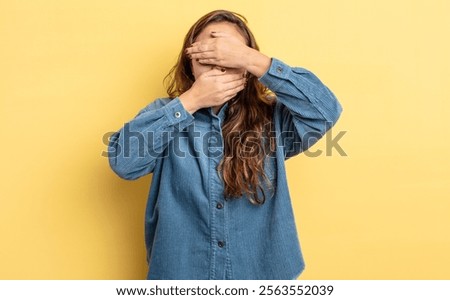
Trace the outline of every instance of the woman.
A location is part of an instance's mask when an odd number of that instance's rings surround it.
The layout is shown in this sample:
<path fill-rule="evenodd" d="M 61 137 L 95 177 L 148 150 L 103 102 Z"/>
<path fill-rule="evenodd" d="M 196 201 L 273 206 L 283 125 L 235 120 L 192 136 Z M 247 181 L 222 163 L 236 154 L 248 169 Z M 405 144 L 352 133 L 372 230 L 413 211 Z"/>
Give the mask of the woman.
<path fill-rule="evenodd" d="M 153 172 L 146 212 L 145 233 L 149 271 L 146 279 L 296 279 L 305 267 L 296 229 L 286 178 L 284 160 L 305 150 L 317 141 L 339 118 L 342 108 L 332 92 L 312 73 L 302 68 L 292 68 L 276 58 L 270 58 L 259 51 L 254 37 L 241 14 L 220 10 L 209 13 L 198 20 L 187 33 L 178 61 L 167 77 L 169 97 L 158 99 L 141 110 L 138 115 L 110 138 L 109 159 L 112 169 L 122 178 L 132 180 Z"/>

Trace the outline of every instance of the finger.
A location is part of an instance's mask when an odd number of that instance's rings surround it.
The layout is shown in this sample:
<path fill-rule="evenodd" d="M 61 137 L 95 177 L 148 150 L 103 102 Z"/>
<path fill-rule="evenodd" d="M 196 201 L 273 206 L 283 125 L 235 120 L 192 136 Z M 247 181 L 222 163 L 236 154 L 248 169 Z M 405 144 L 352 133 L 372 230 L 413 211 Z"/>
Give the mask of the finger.
<path fill-rule="evenodd" d="M 224 97 L 227 101 L 228 100 L 234 97 L 246 87 L 244 85 L 240 85 L 225 92 Z"/>
<path fill-rule="evenodd" d="M 197 46 L 203 44 L 210 44 L 215 42 L 216 40 L 216 39 L 211 37 L 209 38 L 203 39 L 203 40 L 192 43 L 189 47 Z"/>
<path fill-rule="evenodd" d="M 212 31 L 211 30 L 210 36 L 215 38 L 222 37 L 228 37 L 231 35 L 229 34 L 224 32 Z"/>
<path fill-rule="evenodd" d="M 206 59 L 214 59 L 216 56 L 215 52 L 211 51 L 207 51 L 209 52 L 204 52 L 190 53 L 186 52 L 187 57 L 192 60 L 196 60 L 196 61 L 200 62 L 201 59 L 205 60 Z M 205 64 L 210 64 L 212 63 L 204 62 L 202 63 Z"/>
<path fill-rule="evenodd" d="M 216 58 L 216 54 L 217 55 L 213 50 L 209 51 L 200 52 L 192 53 L 188 53 L 187 55 L 192 59 L 212 59 Z"/>
<path fill-rule="evenodd" d="M 201 45 L 199 46 L 198 46 L 186 48 L 185 52 L 187 55 L 190 54 L 196 54 L 208 52 L 214 51 L 214 48 L 210 45 Z"/>
<path fill-rule="evenodd" d="M 216 78 L 218 82 L 224 83 L 224 84 L 228 83 L 237 82 L 237 83 L 244 82 L 245 84 L 246 79 L 237 74 L 226 74 L 226 72 L 219 71 L 218 73 L 212 73 L 208 76 L 214 77 L 218 77 L 217 76 L 220 78 Z"/>
<path fill-rule="evenodd" d="M 235 93 L 239 92 L 240 90 L 244 89 L 245 85 L 245 81 L 243 82 L 242 80 L 238 80 L 236 81 L 230 82 L 224 85 L 224 91 L 226 91 L 226 94 Z"/>
<path fill-rule="evenodd" d="M 230 100 L 236 96 L 238 94 L 236 93 L 237 94 L 232 94 L 228 96 L 225 96 L 223 100 L 225 102 L 229 101 Z"/>
<path fill-rule="evenodd" d="M 232 74 L 227 75 L 223 75 L 219 80 L 223 83 L 232 83 L 237 85 L 240 84 L 246 84 L 247 80 L 238 75 L 236 78 L 236 74 Z"/>
<path fill-rule="evenodd" d="M 203 73 L 201 76 L 213 77 L 216 76 L 224 76 L 226 71 L 224 68 L 217 68 L 215 67 Z"/>
<path fill-rule="evenodd" d="M 208 56 L 209 55 L 201 53 L 203 54 L 192 55 L 191 59 L 194 60 L 194 59 L 201 64 L 208 65 L 217 65 L 219 64 L 219 60 L 216 58 L 212 57 L 208 57 Z M 199 56 L 204 56 L 202 57 Z"/>
<path fill-rule="evenodd" d="M 214 39 L 207 39 L 200 42 L 196 42 L 192 44 L 187 48 L 186 49 L 186 53 L 194 53 L 206 51 L 211 51 L 212 45 L 214 43 Z"/>
<path fill-rule="evenodd" d="M 218 66 L 216 66 L 212 68 L 212 69 L 205 72 L 202 75 L 210 77 L 220 76 L 221 77 L 217 79 L 223 83 L 227 83 L 235 81 L 242 81 L 240 82 L 245 83 L 247 82 L 247 78 L 243 77 L 242 74 L 236 73 L 231 74 L 227 74 L 225 68 Z"/>

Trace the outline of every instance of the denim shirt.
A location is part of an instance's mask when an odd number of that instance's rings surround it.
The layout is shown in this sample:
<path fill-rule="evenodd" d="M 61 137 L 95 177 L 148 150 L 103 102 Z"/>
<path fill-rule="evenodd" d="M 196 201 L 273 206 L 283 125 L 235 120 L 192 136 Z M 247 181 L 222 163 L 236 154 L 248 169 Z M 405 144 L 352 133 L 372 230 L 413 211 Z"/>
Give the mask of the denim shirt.
<path fill-rule="evenodd" d="M 108 150 L 110 166 L 120 178 L 132 180 L 153 172 L 145 216 L 145 238 L 149 268 L 147 279 L 171 280 L 176 279 L 251 279 L 275 280 L 296 279 L 306 267 L 299 242 L 286 176 L 285 160 L 307 149 L 323 136 L 339 118 L 342 108 L 335 96 L 314 74 L 303 68 L 289 66 L 273 57 L 270 68 L 259 80 L 276 95 L 273 119 L 277 145 L 275 153 L 267 157 L 264 167 L 267 175 L 273 185 L 264 204 L 259 206 L 252 205 L 245 195 L 240 198 L 226 201 L 223 195 L 224 185 L 216 168 L 223 157 L 223 140 L 221 128 L 226 114 L 227 104 L 215 115 L 211 108 L 203 108 L 191 114 L 185 110 L 179 99 L 160 98 L 149 104 L 122 128 L 111 136 Z"/>

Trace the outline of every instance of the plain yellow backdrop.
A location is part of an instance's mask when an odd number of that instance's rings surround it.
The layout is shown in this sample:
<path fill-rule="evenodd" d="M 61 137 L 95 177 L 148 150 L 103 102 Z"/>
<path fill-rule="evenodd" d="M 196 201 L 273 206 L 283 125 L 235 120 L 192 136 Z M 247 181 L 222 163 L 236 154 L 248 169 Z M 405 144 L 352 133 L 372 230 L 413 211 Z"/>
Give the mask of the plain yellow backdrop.
<path fill-rule="evenodd" d="M 83 0 L 63 1 L 55 0 L 5 1 L 0 2 L 0 132 L 1 137 L 0 226 L 0 279 L 144 279 L 146 274 L 143 222 L 150 175 L 135 181 L 120 180 L 110 169 L 107 160 L 101 153 L 107 149 L 102 136 L 118 129 L 142 108 L 157 97 L 166 95 L 161 81 L 175 61 L 188 28 L 200 17 L 211 10 L 223 8 L 239 12 L 246 16 L 264 54 L 278 58 L 291 65 L 310 69 L 334 92 L 344 107 L 344 111 L 332 134 L 346 131 L 339 143 L 348 156 L 343 156 L 334 151 L 331 156 L 309 157 L 303 154 L 288 161 L 288 178 L 306 269 L 299 279 L 450 279 L 450 120 L 450 2 L 445 0 L 313 1 L 217 1 Z M 325 140 L 321 140 L 312 150 L 326 149 Z"/>

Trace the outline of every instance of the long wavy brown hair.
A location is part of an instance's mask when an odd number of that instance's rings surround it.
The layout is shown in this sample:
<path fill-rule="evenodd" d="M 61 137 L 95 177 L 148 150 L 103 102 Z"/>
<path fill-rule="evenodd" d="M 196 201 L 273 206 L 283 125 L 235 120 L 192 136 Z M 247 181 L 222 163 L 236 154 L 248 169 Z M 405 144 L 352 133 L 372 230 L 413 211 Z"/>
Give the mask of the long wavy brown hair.
<path fill-rule="evenodd" d="M 273 185 L 264 172 L 265 158 L 274 149 L 273 128 L 273 109 L 274 101 L 271 92 L 259 82 L 257 77 L 248 73 L 246 87 L 233 98 L 229 100 L 222 129 L 224 140 L 224 155 L 218 167 L 218 172 L 224 182 L 224 197 L 228 200 L 246 195 L 251 203 L 257 205 L 263 204 L 267 199 L 266 191 L 273 191 Z M 173 99 L 191 88 L 195 79 L 193 75 L 191 61 L 183 51 L 192 44 L 205 27 L 212 23 L 219 22 L 227 22 L 237 25 L 240 32 L 247 42 L 247 46 L 259 50 L 256 40 L 246 24 L 247 20 L 240 14 L 224 10 L 217 10 L 209 13 L 199 19 L 190 29 L 186 36 L 177 62 L 166 77 L 165 80 L 169 97 Z"/>

